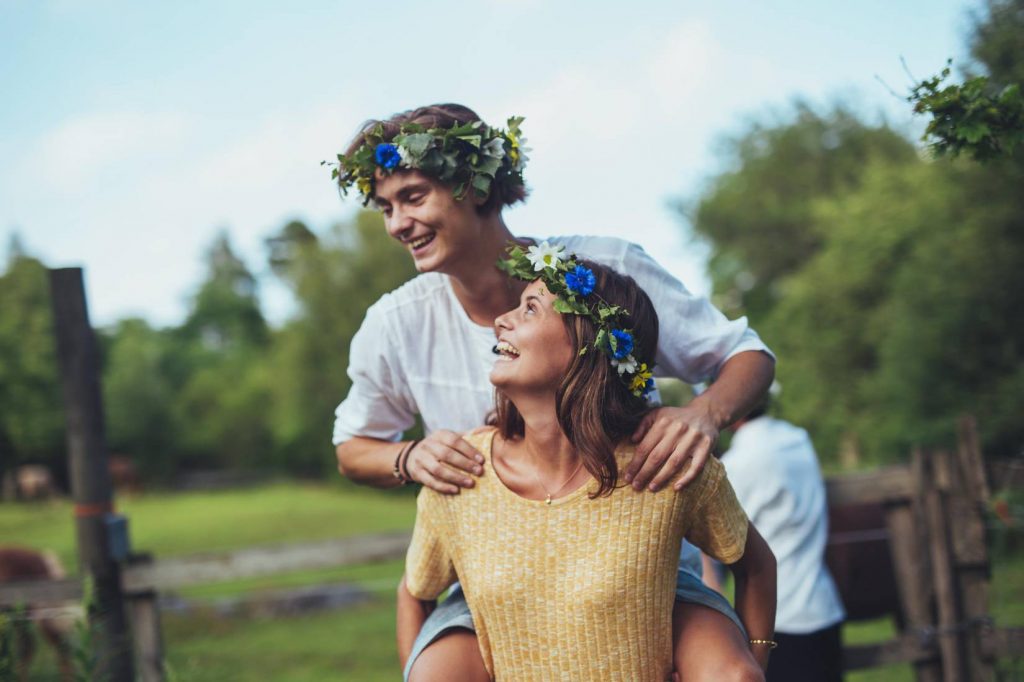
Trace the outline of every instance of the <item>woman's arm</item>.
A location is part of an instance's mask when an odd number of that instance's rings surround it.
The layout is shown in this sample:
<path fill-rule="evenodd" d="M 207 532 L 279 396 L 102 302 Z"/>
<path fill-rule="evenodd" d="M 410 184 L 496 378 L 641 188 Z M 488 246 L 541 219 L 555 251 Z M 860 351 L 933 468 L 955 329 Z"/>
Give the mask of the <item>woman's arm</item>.
<path fill-rule="evenodd" d="M 771 550 L 754 526 L 749 524 L 743 556 L 736 562 L 730 565 L 735 581 L 735 609 L 746 629 L 751 640 L 773 640 L 777 595 L 776 560 Z M 771 645 L 763 644 L 751 644 L 752 654 L 764 670 L 767 666 Z"/>
<path fill-rule="evenodd" d="M 436 606 L 436 600 L 429 601 L 419 600 L 410 593 L 406 587 L 404 573 L 398 587 L 396 609 L 396 636 L 398 652 L 401 667 L 404 669 L 413 647 L 415 640 L 427 618 Z"/>

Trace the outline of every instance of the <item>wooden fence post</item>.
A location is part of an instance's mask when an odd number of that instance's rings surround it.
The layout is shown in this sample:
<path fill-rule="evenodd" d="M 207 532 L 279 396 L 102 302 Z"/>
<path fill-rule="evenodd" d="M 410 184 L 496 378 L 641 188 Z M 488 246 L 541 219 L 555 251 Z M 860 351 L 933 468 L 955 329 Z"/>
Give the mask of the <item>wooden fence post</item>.
<path fill-rule="evenodd" d="M 157 591 L 152 588 L 128 595 L 135 646 L 140 678 L 144 682 L 164 682 L 164 657 L 162 633 Z M 132 556 L 129 562 L 130 566 L 153 565 L 152 554 L 139 554 Z"/>
<path fill-rule="evenodd" d="M 991 573 L 985 534 L 985 511 L 989 498 L 989 490 L 974 417 L 964 417 L 958 423 L 958 444 L 955 470 L 957 474 L 952 477 L 949 511 L 957 586 L 962 600 L 963 616 L 966 620 L 966 643 L 970 679 L 985 682 L 994 679 L 995 642 L 993 625 L 988 610 Z"/>
<path fill-rule="evenodd" d="M 965 658 L 963 633 L 961 627 L 961 613 L 954 570 L 946 503 L 951 483 L 952 472 L 949 452 L 937 451 L 929 453 L 925 464 L 930 464 L 931 476 L 924 476 L 925 492 L 925 507 L 928 531 L 932 571 L 938 614 L 938 642 L 942 660 L 943 678 L 946 682 L 957 682 L 968 679 Z"/>
<path fill-rule="evenodd" d="M 67 442 L 79 557 L 83 572 L 92 578 L 96 612 L 92 620 L 96 634 L 98 676 L 116 682 L 131 682 L 134 678 L 132 649 L 121 586 L 120 567 L 110 553 L 107 519 L 113 510 L 111 482 L 108 467 L 100 386 L 98 355 L 93 331 L 90 327 L 81 268 L 49 270 L 58 358 L 65 404 Z"/>
<path fill-rule="evenodd" d="M 920 450 L 912 452 L 911 467 L 912 493 L 909 499 L 888 505 L 886 511 L 886 522 L 890 537 L 890 546 L 906 630 L 918 633 L 929 633 L 934 631 L 934 619 L 932 605 L 932 588 L 930 557 L 927 550 L 928 539 L 924 521 L 925 514 L 921 483 L 925 474 L 923 456 Z M 928 660 L 916 662 L 914 666 L 917 682 L 940 682 L 942 678 L 941 661 L 937 655 Z M 926 635 L 918 634 L 919 639 L 926 639 Z M 924 644 L 934 644 L 927 640 Z"/>

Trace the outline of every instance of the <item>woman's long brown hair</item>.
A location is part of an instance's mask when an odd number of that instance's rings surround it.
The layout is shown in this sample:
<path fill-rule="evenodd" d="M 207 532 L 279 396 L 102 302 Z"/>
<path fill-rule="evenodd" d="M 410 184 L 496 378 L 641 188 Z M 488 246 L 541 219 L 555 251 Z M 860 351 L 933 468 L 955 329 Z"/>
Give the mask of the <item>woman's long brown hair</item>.
<path fill-rule="evenodd" d="M 559 424 L 570 443 L 582 458 L 584 467 L 600 484 L 593 497 L 612 493 L 618 479 L 618 467 L 614 452 L 618 444 L 633 433 L 651 407 L 645 398 L 634 396 L 619 377 L 608 356 L 592 347 L 598 331 L 587 317 L 563 313 L 562 318 L 574 349 L 589 348 L 583 355 L 576 354 L 556 392 L 556 408 Z M 618 319 L 618 327 L 633 330 L 634 346 L 633 355 L 638 361 L 653 366 L 657 347 L 659 322 L 652 302 L 632 278 L 590 261 L 578 260 L 594 272 L 597 283 L 591 296 L 599 296 L 609 304 L 621 306 L 630 313 Z M 488 423 L 496 426 L 505 440 L 521 438 L 526 430 L 523 418 L 513 403 L 501 391 L 496 391 L 496 409 Z"/>

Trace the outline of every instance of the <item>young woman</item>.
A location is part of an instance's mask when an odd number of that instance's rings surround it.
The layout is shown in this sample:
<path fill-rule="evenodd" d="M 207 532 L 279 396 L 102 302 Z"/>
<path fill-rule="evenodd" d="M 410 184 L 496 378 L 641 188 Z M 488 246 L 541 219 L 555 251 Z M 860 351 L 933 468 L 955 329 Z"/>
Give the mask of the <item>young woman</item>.
<path fill-rule="evenodd" d="M 510 240 L 532 245 L 533 239 L 516 239 L 504 222 L 502 210 L 526 198 L 522 174 L 526 156 L 517 118 L 504 131 L 486 126 L 470 108 L 447 103 L 420 108 L 366 124 L 339 159 L 337 180 L 342 190 L 353 189 L 382 212 L 387 232 L 405 247 L 422 274 L 372 305 L 351 345 L 349 359 L 350 393 L 337 408 L 333 439 L 340 472 L 355 482 L 387 488 L 414 481 L 446 495 L 472 488 L 483 474 L 483 455 L 458 434 L 479 425 L 493 409 L 493 390 L 488 378 L 494 359 L 493 319 L 517 305 L 525 284 L 494 266 Z M 712 388 L 684 408 L 662 407 L 650 411 L 631 436 L 637 447 L 622 477 L 637 490 L 659 490 L 671 481 L 678 490 L 698 473 L 721 429 L 745 414 L 767 389 L 773 377 L 773 357 L 744 319 L 728 320 L 705 299 L 696 297 L 636 244 L 608 237 L 557 237 L 549 241 L 633 277 L 650 296 L 664 324 L 657 351 L 658 372 L 693 383 L 717 377 Z M 700 583 L 698 554 L 686 545 L 677 577 L 677 643 L 702 654 L 687 657 L 686 678 L 723 679 L 733 672 L 740 657 L 747 655 L 746 668 L 756 668 L 735 614 L 724 599 Z M 477 650 L 471 615 L 458 588 L 430 617 L 413 654 L 441 661 L 463 658 L 460 652 Z M 419 415 L 427 435 L 419 442 L 401 442 L 402 433 L 414 425 Z M 400 471 L 395 465 L 400 454 L 404 464 Z"/>
<path fill-rule="evenodd" d="M 634 455 L 629 438 L 650 408 L 647 401 L 658 334 L 658 318 L 650 301 L 631 279 L 591 262 L 562 258 L 554 250 L 533 259 L 550 258 L 524 292 L 519 307 L 495 320 L 500 358 L 489 375 L 498 395 L 493 427 L 476 430 L 466 437 L 483 455 L 488 471 L 473 488 L 453 497 L 423 489 L 399 601 L 399 639 L 403 661 L 411 654 L 412 643 L 438 596 L 457 579 L 461 582 L 477 631 L 480 659 L 447 661 L 444 672 L 413 663 L 408 674 L 413 681 L 466 679 L 664 682 L 684 661 L 673 662 L 672 613 L 678 555 L 683 536 L 734 569 L 738 610 L 759 663 L 766 665 L 775 613 L 775 565 L 770 550 L 747 520 L 717 460 L 711 460 L 687 488 L 650 495 L 619 484 L 619 473 Z M 515 249 L 508 269 L 521 277 L 535 274 L 523 251 Z"/>

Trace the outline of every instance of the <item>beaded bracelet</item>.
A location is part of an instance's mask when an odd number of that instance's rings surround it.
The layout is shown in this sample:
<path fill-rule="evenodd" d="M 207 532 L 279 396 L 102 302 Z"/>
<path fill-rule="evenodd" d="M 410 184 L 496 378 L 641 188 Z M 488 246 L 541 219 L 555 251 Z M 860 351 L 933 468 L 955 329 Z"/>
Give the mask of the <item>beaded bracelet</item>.
<path fill-rule="evenodd" d="M 749 642 L 752 645 L 768 645 L 771 650 L 777 648 L 778 644 L 776 641 L 763 639 L 750 639 Z"/>
<path fill-rule="evenodd" d="M 409 444 L 399 456 L 400 464 L 400 470 L 403 475 L 406 482 L 414 482 L 407 468 L 408 462 L 408 458 L 412 451 L 422 439 L 415 439 Z"/>
<path fill-rule="evenodd" d="M 399 450 L 393 465 L 393 477 L 400 481 L 401 485 L 405 485 L 409 482 L 404 477 L 400 469 L 400 461 L 405 449 L 404 445 Z"/>
<path fill-rule="evenodd" d="M 394 477 L 400 481 L 401 485 L 406 485 L 412 481 L 408 474 L 404 469 L 402 459 L 407 453 L 418 441 L 414 441 L 410 444 L 406 444 L 399 450 L 394 463 L 392 472 Z"/>

